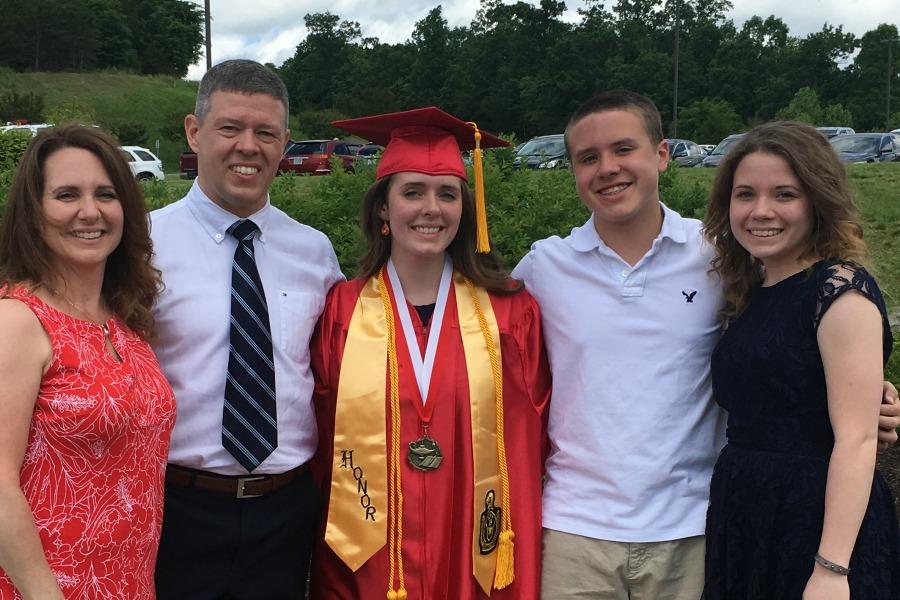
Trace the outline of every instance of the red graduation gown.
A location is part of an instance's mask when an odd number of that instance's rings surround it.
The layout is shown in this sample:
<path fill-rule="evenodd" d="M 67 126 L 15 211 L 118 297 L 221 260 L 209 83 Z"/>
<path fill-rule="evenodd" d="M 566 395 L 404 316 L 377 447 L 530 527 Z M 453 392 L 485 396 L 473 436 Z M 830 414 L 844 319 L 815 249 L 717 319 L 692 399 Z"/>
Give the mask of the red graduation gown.
<path fill-rule="evenodd" d="M 426 473 L 412 468 L 406 458 L 406 445 L 423 434 L 415 402 L 422 406 L 395 303 L 394 307 L 400 384 L 402 493 L 404 502 L 402 553 L 408 600 L 462 600 L 487 598 L 472 575 L 473 480 L 470 408 L 465 356 L 460 334 L 454 292 L 451 287 L 434 365 L 428 403 L 434 405 L 428 432 L 442 449 L 443 461 L 438 469 Z M 500 334 L 504 391 L 504 425 L 510 487 L 512 527 L 515 533 L 515 581 L 503 590 L 493 590 L 490 599 L 537 600 L 540 591 L 541 495 L 543 464 L 547 446 L 546 419 L 551 383 L 540 327 L 540 314 L 536 302 L 525 290 L 510 296 L 490 295 Z M 320 442 L 312 468 L 326 499 L 313 560 L 311 594 L 313 600 L 383 600 L 388 589 L 388 548 L 386 544 L 354 574 L 323 540 L 331 475 L 336 396 L 342 356 L 352 312 L 365 281 L 356 279 L 336 285 L 330 293 L 312 343 L 312 364 L 316 379 L 315 399 Z M 409 310 L 422 354 L 428 335 L 415 310 Z M 385 429 L 390 432 L 390 410 L 387 406 Z"/>

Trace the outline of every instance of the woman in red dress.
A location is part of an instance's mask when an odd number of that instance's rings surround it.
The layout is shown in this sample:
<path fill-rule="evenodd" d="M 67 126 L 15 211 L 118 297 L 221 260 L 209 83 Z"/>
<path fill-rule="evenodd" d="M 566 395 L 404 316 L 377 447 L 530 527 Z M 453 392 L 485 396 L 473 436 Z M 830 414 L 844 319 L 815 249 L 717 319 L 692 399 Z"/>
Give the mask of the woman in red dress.
<path fill-rule="evenodd" d="M 362 209 L 362 225 L 368 244 L 358 278 L 338 285 L 331 291 L 312 346 L 320 443 L 315 469 L 328 500 L 326 523 L 313 559 L 311 598 L 318 600 L 403 600 L 536 599 L 539 593 L 542 460 L 545 448 L 545 417 L 550 388 L 549 371 L 542 342 L 539 310 L 533 298 L 505 273 L 489 246 L 485 224 L 476 227 L 476 206 L 484 207 L 469 189 L 460 150 L 475 149 L 476 194 L 481 189 L 479 148 L 507 144 L 433 107 L 341 122 L 337 125 L 386 147 Z"/>
<path fill-rule="evenodd" d="M 73 126 L 41 132 L 26 150 L 10 190 L 0 242 L 0 405 L 4 408 L 0 422 L 0 599 L 154 598 L 153 573 L 161 521 L 164 471 L 175 408 L 174 397 L 147 342 L 153 330 L 150 308 L 159 290 L 159 275 L 149 264 L 152 251 L 141 193 L 114 140 L 94 128 Z"/>

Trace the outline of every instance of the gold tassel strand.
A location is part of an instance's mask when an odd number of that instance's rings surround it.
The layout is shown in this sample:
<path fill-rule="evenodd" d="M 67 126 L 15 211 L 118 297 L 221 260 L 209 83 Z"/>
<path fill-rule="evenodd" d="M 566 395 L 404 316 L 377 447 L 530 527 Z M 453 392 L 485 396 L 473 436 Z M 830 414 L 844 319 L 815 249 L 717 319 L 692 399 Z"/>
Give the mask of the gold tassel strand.
<path fill-rule="evenodd" d="M 514 532 L 511 528 L 509 479 L 506 456 L 504 432 L 504 418 L 502 372 L 495 344 L 472 282 L 466 278 L 466 284 L 472 297 L 480 326 L 483 334 L 489 355 L 494 382 L 495 392 L 496 428 L 497 449 L 501 487 L 501 531 L 499 535 L 498 553 L 495 571 L 494 589 L 502 589 L 510 585 L 515 580 L 514 559 Z"/>
<path fill-rule="evenodd" d="M 403 504 L 400 469 L 400 423 L 399 380 L 396 347 L 396 332 L 391 301 L 384 282 L 383 269 L 378 276 L 379 289 L 384 309 L 388 333 L 388 359 L 390 386 L 391 416 L 391 447 L 389 485 L 389 507 L 394 508 L 389 513 L 389 576 L 387 600 L 407 600 L 407 592 L 405 587 L 402 552 L 402 526 Z M 394 585 L 395 566 L 398 577 L 399 587 L 395 590 Z"/>
<path fill-rule="evenodd" d="M 485 193 L 484 188 L 484 179 L 482 157 L 482 151 L 480 147 L 481 134 L 477 126 L 474 122 L 468 122 L 475 130 L 474 136 L 475 140 L 475 147 L 473 151 L 473 166 L 475 187 L 476 237 L 477 235 L 476 252 L 482 254 L 491 253 L 487 222 Z"/>

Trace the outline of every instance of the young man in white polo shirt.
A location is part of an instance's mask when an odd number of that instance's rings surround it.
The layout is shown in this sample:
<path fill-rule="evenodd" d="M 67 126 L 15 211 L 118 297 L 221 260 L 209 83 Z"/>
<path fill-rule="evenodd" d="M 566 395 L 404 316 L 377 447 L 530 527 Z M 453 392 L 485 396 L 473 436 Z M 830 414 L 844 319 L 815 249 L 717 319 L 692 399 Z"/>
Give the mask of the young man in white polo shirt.
<path fill-rule="evenodd" d="M 580 107 L 571 118 L 565 135 L 579 196 L 592 213 L 590 220 L 563 239 L 555 236 L 536 243 L 513 272 L 539 301 L 553 377 L 553 390 L 549 421 L 550 451 L 543 502 L 544 541 L 541 597 L 548 600 L 575 598 L 667 600 L 698 600 L 703 588 L 705 517 L 711 471 L 724 440 L 725 415 L 712 400 L 708 360 L 719 335 L 721 295 L 718 281 L 708 273 L 711 250 L 703 241 L 699 221 L 682 217 L 660 203 L 658 181 L 669 160 L 658 111 L 649 99 L 630 92 L 616 91 L 598 95 Z M 884 423 L 896 427 L 900 421 L 891 407 L 886 409 L 894 418 Z M 892 431 L 881 437 L 896 440 Z"/>

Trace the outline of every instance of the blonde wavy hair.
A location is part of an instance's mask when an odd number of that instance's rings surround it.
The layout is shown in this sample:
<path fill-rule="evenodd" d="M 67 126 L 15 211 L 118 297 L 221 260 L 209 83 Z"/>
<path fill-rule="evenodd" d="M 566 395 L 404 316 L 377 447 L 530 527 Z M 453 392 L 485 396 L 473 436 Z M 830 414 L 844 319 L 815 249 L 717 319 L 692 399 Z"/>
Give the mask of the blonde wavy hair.
<path fill-rule="evenodd" d="M 784 159 L 800 182 L 813 210 L 813 228 L 804 250 L 798 258 L 803 262 L 821 258 L 845 260 L 864 265 L 869 261 L 858 211 L 853 201 L 844 165 L 828 141 L 812 126 L 795 122 L 771 122 L 756 127 L 739 140 L 720 165 L 710 194 L 703 230 L 707 241 L 716 249 L 710 270 L 721 278 L 725 300 L 723 316 L 727 321 L 740 314 L 745 307 L 750 293 L 763 282 L 761 264 L 737 242 L 731 230 L 729 212 L 735 171 L 745 156 L 757 152 L 773 154 Z"/>

